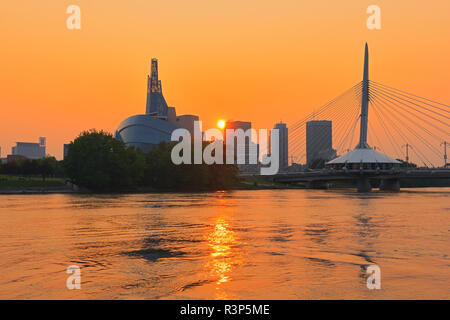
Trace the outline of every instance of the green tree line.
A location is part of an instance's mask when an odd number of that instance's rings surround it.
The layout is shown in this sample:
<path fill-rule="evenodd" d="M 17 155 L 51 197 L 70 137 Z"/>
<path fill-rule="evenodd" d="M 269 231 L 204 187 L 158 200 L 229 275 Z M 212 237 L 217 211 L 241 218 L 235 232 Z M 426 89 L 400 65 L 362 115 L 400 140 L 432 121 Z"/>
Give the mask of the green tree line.
<path fill-rule="evenodd" d="M 0 173 L 9 175 L 32 176 L 41 176 L 43 180 L 49 177 L 60 176 L 64 176 L 64 169 L 61 162 L 57 161 L 54 157 L 49 156 L 39 159 L 21 159 L 13 161 L 8 162 L 0 165 Z"/>
<path fill-rule="evenodd" d="M 68 146 L 68 153 L 64 161 L 64 166 L 67 177 L 75 184 L 95 191 L 133 190 L 138 188 L 157 190 L 177 190 L 181 191 L 202 190 L 216 190 L 232 188 L 237 182 L 238 168 L 234 165 L 224 165 L 188 164 L 174 165 L 171 160 L 171 151 L 175 143 L 171 142 L 162 142 L 147 153 L 128 147 L 122 142 L 114 139 L 112 135 L 103 131 L 90 130 L 82 133 Z"/>

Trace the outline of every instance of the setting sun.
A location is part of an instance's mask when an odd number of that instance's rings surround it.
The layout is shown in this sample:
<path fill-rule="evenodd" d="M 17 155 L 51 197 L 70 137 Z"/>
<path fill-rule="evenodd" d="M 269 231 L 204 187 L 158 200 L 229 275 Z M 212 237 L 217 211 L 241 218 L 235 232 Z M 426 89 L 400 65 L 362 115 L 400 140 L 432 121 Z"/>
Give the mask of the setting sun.
<path fill-rule="evenodd" d="M 226 124 L 225 120 L 219 120 L 217 123 L 218 128 L 223 129 L 224 129 Z"/>

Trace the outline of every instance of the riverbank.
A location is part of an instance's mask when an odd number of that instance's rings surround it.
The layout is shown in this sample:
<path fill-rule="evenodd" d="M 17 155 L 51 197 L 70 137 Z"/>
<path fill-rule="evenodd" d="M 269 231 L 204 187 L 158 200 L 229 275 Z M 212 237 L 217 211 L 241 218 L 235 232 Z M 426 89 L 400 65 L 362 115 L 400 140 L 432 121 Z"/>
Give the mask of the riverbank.
<path fill-rule="evenodd" d="M 0 189 L 0 195 L 22 194 L 60 194 L 77 193 L 81 193 L 68 188 L 7 188 L 3 189 L 4 188 Z"/>
<path fill-rule="evenodd" d="M 69 184 L 56 187 L 29 187 L 25 186 L 5 187 L 0 187 L 0 195 L 4 194 L 8 195 L 15 194 L 66 194 L 70 193 L 75 194 L 98 193 L 100 192 L 92 192 L 85 189 L 81 189 L 74 185 Z M 298 185 L 287 185 L 270 183 L 252 182 L 246 181 L 240 183 L 234 187 L 228 190 L 259 190 L 282 189 L 304 189 L 306 186 Z M 107 193 L 134 194 L 152 193 L 178 192 L 189 192 L 190 190 L 162 189 L 157 189 L 145 187 L 146 188 L 139 188 L 112 192 L 112 191 L 104 192 Z M 214 191 L 216 190 L 205 189 L 200 190 L 191 190 L 196 192 L 207 192 Z"/>
<path fill-rule="evenodd" d="M 9 181 L 4 179 L 0 180 L 0 195 L 5 194 L 9 195 L 14 194 L 65 194 L 108 193 L 131 194 L 158 193 L 173 192 L 177 193 L 182 192 L 204 192 L 217 191 L 209 189 L 189 190 L 167 189 L 157 189 L 149 187 L 140 187 L 126 190 L 116 191 L 94 192 L 77 186 L 63 179 L 55 178 L 51 178 L 44 181 L 37 178 L 30 178 L 10 177 Z M 265 177 L 257 176 L 242 179 L 233 187 L 227 190 L 272 190 L 295 189 L 306 189 L 306 184 L 302 183 L 296 184 L 282 184 L 271 181 Z M 401 181 L 401 188 L 415 188 L 450 187 L 450 181 L 444 181 Z M 356 184 L 352 181 L 337 181 L 329 183 L 328 189 L 349 189 L 356 188 Z M 378 188 L 378 181 L 371 182 L 373 188 Z"/>
<path fill-rule="evenodd" d="M 46 178 L 45 180 L 40 177 L 27 177 L 11 175 L 0 175 L 0 194 L 29 194 L 52 193 L 68 193 L 77 192 L 70 185 L 66 184 L 64 179 L 60 178 Z"/>

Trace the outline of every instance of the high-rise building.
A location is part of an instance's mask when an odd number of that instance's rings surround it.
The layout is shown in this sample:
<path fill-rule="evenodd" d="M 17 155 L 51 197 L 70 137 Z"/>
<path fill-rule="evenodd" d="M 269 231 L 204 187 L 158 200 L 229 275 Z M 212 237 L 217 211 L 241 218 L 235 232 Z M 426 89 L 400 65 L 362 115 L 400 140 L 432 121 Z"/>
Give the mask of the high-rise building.
<path fill-rule="evenodd" d="M 250 150 L 251 136 L 245 135 L 243 144 L 235 135 L 234 140 L 234 155 L 237 160 L 238 156 L 244 157 L 245 161 L 245 164 L 250 164 Z M 242 129 L 244 134 L 251 129 L 251 122 L 237 121 L 227 121 L 225 128 L 225 143 L 227 143 L 226 138 L 226 130 L 231 129 L 235 130 Z"/>
<path fill-rule="evenodd" d="M 238 167 L 241 172 L 255 172 L 259 170 L 259 144 L 252 141 L 251 130 L 251 122 L 239 121 L 227 121 L 224 130 L 224 143 L 228 145 L 226 129 L 231 129 L 235 130 L 234 135 L 233 142 L 229 142 L 234 144 L 234 151 L 235 163 L 237 163 Z M 239 133 L 240 132 L 236 131 L 240 129 L 244 132 L 244 140 L 238 138 Z M 244 164 L 237 162 L 239 158 L 244 160 Z"/>
<path fill-rule="evenodd" d="M 46 140 L 44 137 L 40 137 L 38 143 L 22 142 L 18 142 L 15 144 L 17 145 L 12 147 L 12 155 L 16 155 L 25 157 L 29 159 L 37 159 L 45 157 L 46 151 Z"/>
<path fill-rule="evenodd" d="M 332 148 L 332 122 L 325 120 L 314 120 L 306 123 L 306 161 L 308 166 L 313 160 L 318 159 L 329 160 L 335 156 L 336 152 Z"/>
<path fill-rule="evenodd" d="M 279 147 L 279 167 L 280 169 L 284 169 L 288 167 L 288 159 L 289 161 L 288 154 L 288 129 L 285 123 L 280 122 L 275 125 L 274 129 L 278 129 L 279 135 L 279 139 L 278 143 Z"/>

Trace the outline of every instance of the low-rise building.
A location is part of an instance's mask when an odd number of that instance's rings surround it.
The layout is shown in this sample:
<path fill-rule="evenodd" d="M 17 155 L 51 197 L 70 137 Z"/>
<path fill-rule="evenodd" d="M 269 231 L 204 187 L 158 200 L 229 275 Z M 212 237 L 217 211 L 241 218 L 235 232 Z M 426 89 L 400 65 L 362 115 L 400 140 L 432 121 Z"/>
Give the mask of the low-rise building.
<path fill-rule="evenodd" d="M 15 156 L 21 156 L 25 157 L 29 159 L 37 159 L 44 158 L 46 154 L 46 138 L 44 137 L 40 137 L 38 143 L 24 142 L 17 142 L 15 146 L 12 147 L 12 155 Z"/>

